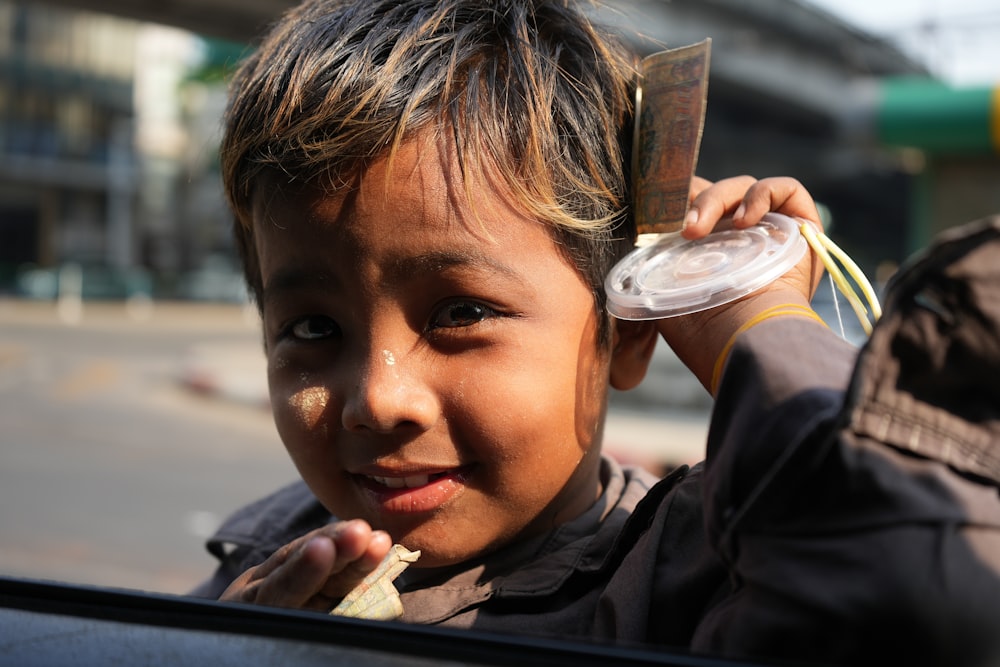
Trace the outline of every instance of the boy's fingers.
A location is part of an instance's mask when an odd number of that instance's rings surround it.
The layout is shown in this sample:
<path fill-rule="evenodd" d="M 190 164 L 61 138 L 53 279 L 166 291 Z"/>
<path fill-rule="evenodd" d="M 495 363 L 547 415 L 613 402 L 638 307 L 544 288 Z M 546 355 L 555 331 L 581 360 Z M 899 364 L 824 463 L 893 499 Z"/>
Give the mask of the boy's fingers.
<path fill-rule="evenodd" d="M 266 578 L 274 571 L 283 565 L 288 559 L 292 555 L 311 537 L 306 536 L 284 545 L 276 551 L 266 560 L 251 571 L 252 575 L 249 581 L 254 581 Z"/>
<path fill-rule="evenodd" d="M 336 547 L 336 557 L 328 574 L 335 574 L 343 568 L 345 564 L 358 558 L 363 554 L 372 536 L 372 529 L 365 521 L 357 520 L 352 520 L 327 525 L 319 529 L 316 533 L 328 537 Z"/>
<path fill-rule="evenodd" d="M 773 177 L 760 180 L 749 187 L 733 218 L 734 226 L 741 228 L 756 225 L 767 212 L 776 211 L 790 216 L 804 218 L 818 223 L 819 219 L 818 212 L 811 196 L 798 180 L 790 177 Z"/>
<path fill-rule="evenodd" d="M 713 182 L 698 176 L 693 176 L 690 184 L 689 195 L 690 203 L 693 203 L 694 199 L 705 190 L 713 185 Z"/>
<path fill-rule="evenodd" d="M 262 563 L 245 571 L 230 584 L 220 597 L 222 601 L 257 603 L 261 587 L 269 576 L 284 564 L 288 559 L 309 538 L 307 537 L 292 542 L 281 547 Z"/>
<path fill-rule="evenodd" d="M 341 598 L 352 590 L 371 572 L 378 567 L 389 551 L 393 542 L 387 533 L 380 531 L 370 532 L 370 538 L 367 542 L 364 549 L 355 559 L 339 559 L 334 568 L 336 573 L 328 578 L 321 590 L 322 596 L 335 600 Z"/>
<path fill-rule="evenodd" d="M 348 521 L 327 525 L 283 546 L 262 564 L 244 573 L 227 590 L 220 599 L 274 606 L 327 610 L 341 597 L 359 583 L 369 571 L 375 568 L 391 547 L 391 539 L 383 532 L 374 533 L 365 521 Z"/>
<path fill-rule="evenodd" d="M 247 583 L 263 579 L 282 566 L 310 540 L 317 535 L 321 534 L 328 527 L 324 527 L 308 534 L 282 546 L 261 564 L 249 571 L 250 576 Z"/>
<path fill-rule="evenodd" d="M 273 570 L 259 586 L 256 599 L 258 603 L 279 606 L 328 610 L 336 600 L 359 583 L 363 576 L 378 564 L 377 560 L 359 578 L 352 572 L 344 572 L 356 561 L 365 555 L 372 537 L 372 529 L 365 521 L 348 521 L 327 525 L 313 532 L 286 558 L 284 563 Z M 333 592 L 328 595 L 324 588 L 332 581 L 339 585 L 333 587 Z"/>
<path fill-rule="evenodd" d="M 316 598 L 328 576 L 337 554 L 336 546 L 328 536 L 316 535 L 307 540 L 280 566 L 259 582 L 253 601 L 258 604 L 286 607 L 305 608 L 321 608 L 330 602 Z"/>
<path fill-rule="evenodd" d="M 739 176 L 722 180 L 701 189 L 692 201 L 683 229 L 683 237 L 690 239 L 700 238 L 712 231 L 718 221 L 728 213 L 734 210 L 742 201 L 749 188 L 757 182 L 752 176 Z M 696 184 L 692 181 L 692 195 L 702 183 Z"/>
<path fill-rule="evenodd" d="M 790 177 L 771 177 L 760 180 L 749 188 L 733 218 L 734 226 L 744 228 L 758 224 L 763 216 L 770 211 L 775 211 L 786 215 L 811 221 L 821 230 L 822 226 L 817 208 L 811 195 L 798 180 Z M 813 253 L 809 252 L 800 264 L 802 290 L 810 300 L 822 276 L 824 269 L 823 264 L 817 261 Z"/>

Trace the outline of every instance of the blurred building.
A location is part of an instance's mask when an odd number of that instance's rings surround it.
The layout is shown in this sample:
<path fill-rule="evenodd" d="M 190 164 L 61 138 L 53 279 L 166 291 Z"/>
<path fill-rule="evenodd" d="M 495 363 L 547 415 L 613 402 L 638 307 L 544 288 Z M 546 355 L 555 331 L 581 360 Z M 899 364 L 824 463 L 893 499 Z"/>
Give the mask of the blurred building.
<path fill-rule="evenodd" d="M 28 281 L 19 286 L 44 296 L 53 289 L 53 268 L 72 262 L 83 270 L 85 296 L 123 297 L 132 292 L 179 291 L 185 277 L 217 257 L 231 256 L 228 226 L 219 188 L 214 152 L 223 93 L 218 85 L 190 79 L 207 51 L 203 40 L 185 31 L 111 15 L 52 7 L 41 3 L 0 1 L 0 289 L 14 289 L 19 278 Z"/>
<path fill-rule="evenodd" d="M 89 14 L 41 11 L 27 5 L 0 3 L 0 178 L 0 261 L 8 275 L 21 263 L 53 264 L 71 256 L 84 260 L 107 259 L 123 265 L 128 263 L 134 187 L 131 137 L 133 120 L 134 48 L 137 25 L 131 21 Z"/>
<path fill-rule="evenodd" d="M 164 4 L 127 0 L 0 1 L 0 242 L 0 281 L 26 262 L 49 267 L 72 261 L 147 273 L 158 294 L 209 298 L 234 292 L 228 216 L 222 203 L 214 154 L 224 94 L 212 67 L 235 59 L 242 47 L 227 50 L 183 31 L 135 21 L 157 21 L 245 44 L 294 0 L 173 0 Z M 709 179 L 738 174 L 797 176 L 830 211 L 835 239 L 871 274 L 884 262 L 899 262 L 940 228 L 1000 208 L 993 188 L 977 187 L 996 175 L 997 157 L 993 146 L 975 147 L 974 158 L 921 146 L 927 132 L 897 132 L 921 98 L 886 111 L 890 82 L 911 78 L 932 79 L 924 68 L 890 44 L 858 30 L 799 0 L 607 0 L 599 17 L 636 36 L 636 46 L 646 52 L 713 38 L 713 48 L 707 119 L 698 172 Z M 966 189 L 958 194 L 939 186 L 944 175 Z M 108 11 L 121 17 L 95 14 L 88 10 Z"/>

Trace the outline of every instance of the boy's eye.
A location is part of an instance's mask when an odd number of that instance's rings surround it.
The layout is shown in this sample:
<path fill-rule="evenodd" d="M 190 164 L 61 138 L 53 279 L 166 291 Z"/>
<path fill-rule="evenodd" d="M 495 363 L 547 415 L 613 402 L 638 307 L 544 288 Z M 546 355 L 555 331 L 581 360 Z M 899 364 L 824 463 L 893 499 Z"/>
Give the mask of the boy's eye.
<path fill-rule="evenodd" d="M 481 303 L 465 301 L 460 301 L 447 304 L 436 312 L 429 323 L 429 329 L 463 327 L 470 326 L 496 315 L 496 311 Z"/>
<path fill-rule="evenodd" d="M 292 323 L 288 330 L 293 337 L 300 340 L 319 340 L 337 336 L 340 332 L 339 326 L 329 317 L 315 315 L 304 317 Z"/>

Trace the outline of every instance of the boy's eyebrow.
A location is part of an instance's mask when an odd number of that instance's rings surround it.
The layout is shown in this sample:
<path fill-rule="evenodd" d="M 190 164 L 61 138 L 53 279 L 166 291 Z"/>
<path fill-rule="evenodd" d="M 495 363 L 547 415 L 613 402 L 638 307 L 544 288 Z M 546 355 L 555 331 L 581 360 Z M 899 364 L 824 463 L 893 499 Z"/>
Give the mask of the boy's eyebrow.
<path fill-rule="evenodd" d="M 393 264 L 389 277 L 392 281 L 405 280 L 413 276 L 440 272 L 453 267 L 470 267 L 475 270 L 486 270 L 498 273 L 514 278 L 520 278 L 518 272 L 508 265 L 499 261 L 487 254 L 472 249 L 446 250 L 429 252 L 421 255 L 404 257 Z"/>
<path fill-rule="evenodd" d="M 266 284 L 262 286 L 261 295 L 261 303 L 265 304 L 281 298 L 281 294 L 291 292 L 325 283 L 330 284 L 336 284 L 337 280 L 332 274 L 322 270 L 311 269 L 301 266 L 293 266 L 275 271 L 269 278 Z"/>
<path fill-rule="evenodd" d="M 442 272 L 453 267 L 470 267 L 474 270 L 484 270 L 497 273 L 522 281 L 523 279 L 515 269 L 486 254 L 472 250 L 450 250 L 431 252 L 416 256 L 410 256 L 401 258 L 391 264 L 383 280 L 390 284 L 400 284 L 417 276 Z M 333 274 L 324 270 L 299 266 L 294 266 L 277 270 L 262 288 L 262 304 L 280 298 L 280 294 L 324 284 L 334 286 L 340 282 Z"/>

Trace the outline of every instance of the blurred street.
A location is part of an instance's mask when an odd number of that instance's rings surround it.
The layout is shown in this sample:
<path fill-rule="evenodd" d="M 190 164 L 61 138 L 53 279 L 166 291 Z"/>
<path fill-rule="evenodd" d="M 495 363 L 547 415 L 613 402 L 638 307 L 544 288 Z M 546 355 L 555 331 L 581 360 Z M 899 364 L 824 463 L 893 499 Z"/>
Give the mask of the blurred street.
<path fill-rule="evenodd" d="M 212 561 L 201 544 L 222 515 L 269 489 L 293 479 L 295 473 L 277 439 L 267 411 L 258 406 L 201 397 L 180 384 L 191 354 L 201 345 L 217 344 L 250 356 L 257 348 L 257 333 L 238 307 L 158 306 L 147 320 L 132 320 L 121 305 L 86 305 L 80 324 L 63 325 L 51 303 L 0 302 L 0 425 L 0 569 L 4 574 L 182 593 L 211 570 Z"/>
<path fill-rule="evenodd" d="M 158 303 L 136 305 L 85 303 L 80 312 L 60 312 L 52 302 L 0 300 L 0 517 L 0 574 L 174 593 L 185 592 L 212 570 L 213 561 L 201 545 L 223 516 L 244 503 L 295 478 L 295 472 L 277 438 L 266 405 L 266 384 L 255 315 L 238 305 Z M 708 405 L 705 395 L 668 354 L 660 356 L 640 392 L 614 396 L 604 447 L 620 458 L 655 465 L 697 461 L 703 454 Z M 655 398 L 660 407 L 655 418 L 649 412 Z"/>

